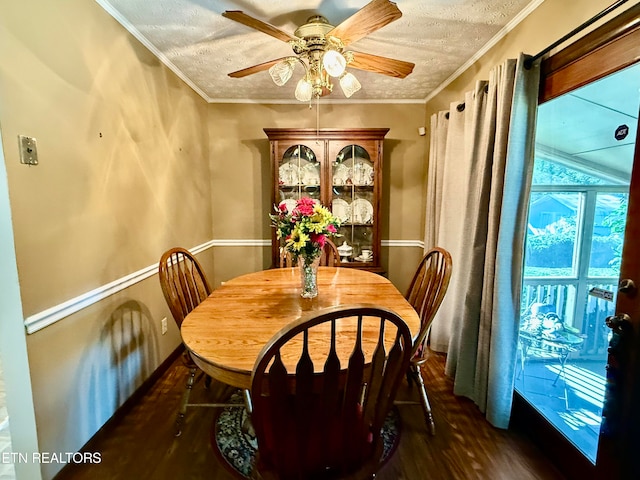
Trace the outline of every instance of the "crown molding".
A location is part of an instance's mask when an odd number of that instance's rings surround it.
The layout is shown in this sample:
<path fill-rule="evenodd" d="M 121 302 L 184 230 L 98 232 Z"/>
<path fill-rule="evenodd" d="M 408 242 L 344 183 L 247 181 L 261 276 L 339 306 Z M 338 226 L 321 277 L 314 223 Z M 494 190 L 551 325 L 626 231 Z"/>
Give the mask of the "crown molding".
<path fill-rule="evenodd" d="M 475 63 L 526 18 L 530 14 L 542 4 L 545 0 L 533 0 L 508 23 L 503 27 L 480 49 L 452 74 L 430 93 L 424 100 L 427 103 L 439 94 L 450 84 L 460 76 L 470 67 Z"/>

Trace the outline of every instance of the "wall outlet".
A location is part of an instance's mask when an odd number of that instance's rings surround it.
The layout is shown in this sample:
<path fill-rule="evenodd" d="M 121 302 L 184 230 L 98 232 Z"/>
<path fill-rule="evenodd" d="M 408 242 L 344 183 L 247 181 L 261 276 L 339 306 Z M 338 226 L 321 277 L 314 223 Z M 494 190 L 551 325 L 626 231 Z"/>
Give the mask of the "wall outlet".
<path fill-rule="evenodd" d="M 162 335 L 165 335 L 167 332 L 167 319 L 165 316 L 161 321 L 161 331 Z"/>

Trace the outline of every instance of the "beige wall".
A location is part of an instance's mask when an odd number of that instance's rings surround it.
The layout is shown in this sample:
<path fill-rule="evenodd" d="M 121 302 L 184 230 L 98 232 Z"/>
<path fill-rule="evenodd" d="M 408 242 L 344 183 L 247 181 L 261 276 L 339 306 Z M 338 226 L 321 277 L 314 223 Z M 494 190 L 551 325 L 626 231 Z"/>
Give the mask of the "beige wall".
<path fill-rule="evenodd" d="M 209 198 L 208 137 L 205 102 L 167 69 L 94 2 L 71 1 L 58 5 L 42 0 L 2 3 L 3 50 L 0 68 L 0 101 L 2 105 L 2 127 L 25 315 L 32 314 L 156 262 L 159 251 L 179 240 L 194 245 L 210 239 L 211 205 L 201 199 Z M 37 137 L 40 163 L 36 168 L 19 164 L 17 134 Z M 29 22 L 23 21 L 28 10 Z"/>
<path fill-rule="evenodd" d="M 271 197 L 269 142 L 262 128 L 281 127 L 316 128 L 316 108 L 310 110 L 307 104 L 267 105 L 237 104 L 212 104 L 209 108 L 209 133 L 213 140 L 210 149 L 211 158 L 213 202 L 213 239 L 271 239 L 268 216 L 272 208 Z M 390 127 L 384 142 L 382 240 L 422 241 L 423 237 L 423 193 L 427 139 L 418 135 L 418 127 L 423 126 L 424 104 L 320 104 L 320 128 Z M 270 266 L 270 250 L 263 247 L 217 247 L 214 254 L 216 258 L 215 284 L 243 273 Z M 402 291 L 409 285 L 411 267 L 415 266 L 422 253 L 420 247 L 389 247 L 390 253 L 382 260 L 390 278 Z"/>
<path fill-rule="evenodd" d="M 29 0 L 20 2 L 1 2 L 0 13 L 0 123 L 8 180 L 23 308 L 26 318 L 156 263 L 164 250 L 176 244 L 192 247 L 211 240 L 212 222 L 207 103 L 183 83 L 93 1 L 75 0 L 64 2 Z M 40 450 L 52 452 L 74 452 L 82 446 L 123 401 L 180 343 L 178 331 L 171 320 L 167 336 L 160 333 L 160 318 L 170 315 L 154 276 L 27 337 Z M 32 168 L 18 163 L 17 134 L 36 137 L 40 164 Z M 43 478 L 50 478 L 63 465 L 43 464 Z M 201 255 L 209 273 L 213 270 L 211 249 Z"/>

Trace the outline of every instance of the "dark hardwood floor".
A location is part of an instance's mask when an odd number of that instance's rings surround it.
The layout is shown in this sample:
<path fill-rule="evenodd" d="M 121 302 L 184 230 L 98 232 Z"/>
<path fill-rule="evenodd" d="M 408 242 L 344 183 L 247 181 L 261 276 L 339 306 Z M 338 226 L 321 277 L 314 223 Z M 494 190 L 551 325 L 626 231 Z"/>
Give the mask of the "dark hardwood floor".
<path fill-rule="evenodd" d="M 564 478 L 534 445 L 517 432 L 498 430 L 489 425 L 471 401 L 453 396 L 451 380 L 444 376 L 444 356 L 434 354 L 427 363 L 424 375 L 433 409 L 437 432 L 435 438 L 428 434 L 419 405 L 401 405 L 402 431 L 399 446 L 387 464 L 381 469 L 376 478 L 380 480 L 450 480 L 488 479 L 495 480 L 560 479 Z M 173 432 L 175 416 L 187 375 L 187 370 L 178 359 L 151 388 L 128 412 L 107 424 L 87 445 L 85 451 L 101 452 L 101 464 L 70 464 L 57 476 L 55 480 L 129 480 L 133 479 L 174 480 L 232 480 L 238 477 L 230 473 L 214 453 L 210 441 L 211 428 L 216 414 L 215 408 L 190 409 L 187 414 L 182 436 L 175 438 Z M 210 390 L 204 390 L 203 381 L 194 386 L 193 401 L 215 401 L 231 393 L 231 388 L 213 382 Z M 402 398 L 417 394 L 405 385 L 398 396 Z"/>

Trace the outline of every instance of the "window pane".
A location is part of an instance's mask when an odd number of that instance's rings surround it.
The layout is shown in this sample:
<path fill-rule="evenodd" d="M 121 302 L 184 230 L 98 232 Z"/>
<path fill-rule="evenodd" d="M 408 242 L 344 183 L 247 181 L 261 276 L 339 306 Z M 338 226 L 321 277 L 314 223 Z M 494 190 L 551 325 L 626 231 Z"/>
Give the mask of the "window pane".
<path fill-rule="evenodd" d="M 602 178 L 586 172 L 579 171 L 557 162 L 546 160 L 542 158 L 540 152 L 536 151 L 536 156 L 532 181 L 532 185 L 602 185 L 611 183 Z"/>
<path fill-rule="evenodd" d="M 532 320 L 532 316 L 552 313 L 556 315 L 563 321 L 570 325 L 573 325 L 573 312 L 575 308 L 576 294 L 576 285 L 572 283 L 557 283 L 553 281 L 546 283 L 542 281 L 530 282 L 524 281 L 521 300 L 521 326 L 529 324 Z"/>
<path fill-rule="evenodd" d="M 526 243 L 525 266 L 525 277 L 536 276 L 575 276 L 575 250 L 577 234 L 577 220 L 583 195 L 578 193 L 532 192 L 529 209 L 529 222 Z"/>
<path fill-rule="evenodd" d="M 593 235 L 589 266 L 589 277 L 610 277 L 617 278 L 619 273 L 623 239 L 627 208 L 627 194 L 617 193 L 598 193 L 596 202 Z"/>

